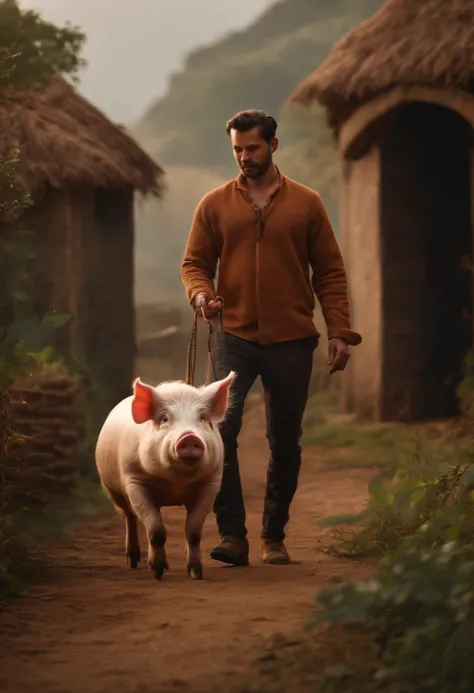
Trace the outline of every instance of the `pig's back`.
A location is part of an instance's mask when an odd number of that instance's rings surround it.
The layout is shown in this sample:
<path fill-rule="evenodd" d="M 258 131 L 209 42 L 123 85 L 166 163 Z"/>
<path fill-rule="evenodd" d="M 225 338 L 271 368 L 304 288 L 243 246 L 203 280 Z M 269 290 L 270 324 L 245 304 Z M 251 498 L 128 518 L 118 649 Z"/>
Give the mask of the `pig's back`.
<path fill-rule="evenodd" d="M 97 468 L 102 482 L 113 491 L 120 492 L 122 488 L 122 471 L 124 460 L 137 454 L 139 438 L 138 424 L 135 424 L 131 415 L 131 403 L 134 397 L 130 396 L 123 400 L 112 409 L 104 423 L 98 437 L 95 454 Z"/>

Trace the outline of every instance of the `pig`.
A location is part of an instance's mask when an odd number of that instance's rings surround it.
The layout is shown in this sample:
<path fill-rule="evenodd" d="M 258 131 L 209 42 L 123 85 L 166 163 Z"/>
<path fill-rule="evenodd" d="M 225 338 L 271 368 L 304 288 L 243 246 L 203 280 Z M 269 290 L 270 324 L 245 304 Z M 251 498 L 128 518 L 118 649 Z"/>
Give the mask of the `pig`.
<path fill-rule="evenodd" d="M 133 394 L 116 405 L 105 420 L 97 440 L 95 454 L 96 464 L 103 489 L 125 521 L 125 545 L 127 560 L 131 568 L 136 568 L 141 558 L 137 527 L 137 518 L 145 528 L 148 546 L 148 562 L 155 579 L 160 580 L 169 566 L 165 550 L 166 532 L 160 509 L 165 506 L 186 506 L 185 532 L 187 573 L 193 579 L 203 579 L 201 544 L 202 529 L 206 518 L 211 511 L 222 480 L 224 451 L 222 439 L 217 424 L 224 419 L 229 403 L 229 389 L 235 374 L 232 370 L 226 378 L 199 388 L 188 385 L 181 381 L 165 382 L 153 387 L 137 378 L 133 383 Z"/>

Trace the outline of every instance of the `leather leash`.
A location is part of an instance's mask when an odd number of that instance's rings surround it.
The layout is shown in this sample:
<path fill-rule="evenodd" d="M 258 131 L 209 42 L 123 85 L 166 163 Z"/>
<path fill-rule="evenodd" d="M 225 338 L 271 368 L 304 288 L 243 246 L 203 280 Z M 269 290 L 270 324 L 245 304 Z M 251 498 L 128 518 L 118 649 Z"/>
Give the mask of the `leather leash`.
<path fill-rule="evenodd" d="M 221 312 L 208 323 L 209 330 L 208 347 L 208 364 L 206 376 L 206 384 L 218 380 L 225 378 L 228 374 L 225 364 L 224 334 L 222 323 L 222 310 L 224 306 L 224 300 L 220 297 L 215 298 L 221 302 L 222 306 Z M 185 381 L 187 385 L 195 385 L 195 375 L 197 344 L 198 320 L 198 311 L 194 310 L 193 323 L 187 354 L 186 375 Z"/>

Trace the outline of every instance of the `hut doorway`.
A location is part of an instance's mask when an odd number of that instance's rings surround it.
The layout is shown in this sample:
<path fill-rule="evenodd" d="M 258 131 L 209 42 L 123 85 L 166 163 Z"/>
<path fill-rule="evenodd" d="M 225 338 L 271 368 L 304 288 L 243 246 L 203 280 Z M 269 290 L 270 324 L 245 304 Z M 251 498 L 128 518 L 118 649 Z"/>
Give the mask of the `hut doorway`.
<path fill-rule="evenodd" d="M 473 343 L 472 221 L 471 216 L 470 149 L 471 125 L 455 112 L 437 105 L 416 102 L 398 106 L 385 117 L 378 134 L 381 162 L 380 203 L 383 352 L 381 413 L 384 420 L 424 420 L 454 416 L 458 410 L 456 388 L 462 376 L 463 359 Z"/>

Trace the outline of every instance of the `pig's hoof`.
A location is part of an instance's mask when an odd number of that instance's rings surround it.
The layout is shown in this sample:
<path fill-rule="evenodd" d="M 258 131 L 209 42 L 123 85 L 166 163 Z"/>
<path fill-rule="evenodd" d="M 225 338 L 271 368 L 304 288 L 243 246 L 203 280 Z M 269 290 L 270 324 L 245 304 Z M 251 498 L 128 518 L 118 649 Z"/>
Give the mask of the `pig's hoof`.
<path fill-rule="evenodd" d="M 197 563 L 193 563 L 188 565 L 187 568 L 188 575 L 191 579 L 196 580 L 202 580 L 203 578 L 203 570 L 202 565 Z"/>
<path fill-rule="evenodd" d="M 153 566 L 152 567 L 153 576 L 155 580 L 161 580 L 162 577 L 166 568 L 166 564 L 164 563 L 160 563 L 160 564 Z"/>
<path fill-rule="evenodd" d="M 131 569 L 136 569 L 139 563 L 141 558 L 140 549 L 132 549 L 127 552 L 127 560 L 129 564 Z"/>

